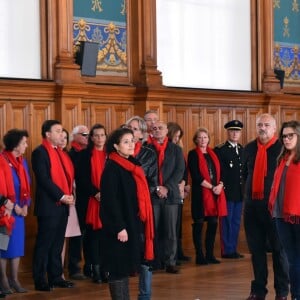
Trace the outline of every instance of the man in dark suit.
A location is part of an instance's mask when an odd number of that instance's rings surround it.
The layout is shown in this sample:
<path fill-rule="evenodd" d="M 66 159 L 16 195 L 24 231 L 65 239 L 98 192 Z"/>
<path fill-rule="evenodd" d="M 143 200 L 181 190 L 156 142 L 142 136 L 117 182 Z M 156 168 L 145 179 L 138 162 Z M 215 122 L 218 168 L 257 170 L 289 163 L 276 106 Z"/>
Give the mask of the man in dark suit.
<path fill-rule="evenodd" d="M 243 123 L 238 120 L 233 120 L 226 123 L 224 127 L 227 131 L 227 141 L 215 147 L 215 151 L 219 159 L 221 167 L 221 179 L 224 185 L 225 196 L 226 195 L 228 215 L 221 218 L 220 226 L 221 242 L 221 254 L 222 258 L 241 258 L 244 256 L 237 252 L 238 236 L 239 235 L 241 219 L 243 203 L 242 201 L 243 197 L 242 184 L 243 186 L 242 173 L 242 169 L 243 149 L 242 145 L 238 143 L 241 136 L 241 131 L 243 127 Z"/>
<path fill-rule="evenodd" d="M 178 208 L 182 200 L 179 189 L 179 184 L 183 177 L 185 169 L 185 163 L 182 150 L 179 146 L 169 141 L 167 135 L 168 131 L 166 123 L 158 121 L 151 126 L 153 136 L 152 143 L 156 151 L 158 160 L 158 185 L 156 189 L 156 194 L 152 197 L 155 222 L 155 233 L 162 233 L 162 237 L 158 242 L 159 252 L 163 253 L 165 261 L 163 262 L 166 266 L 166 272 L 174 274 L 178 273 L 179 271 L 176 267 L 177 239 L 177 228 Z"/>
<path fill-rule="evenodd" d="M 32 152 L 32 166 L 36 181 L 36 188 L 34 213 L 37 217 L 37 232 L 36 241 L 33 258 L 33 277 L 35 285 L 35 289 L 41 291 L 50 291 L 52 287 L 57 287 L 68 288 L 73 286 L 73 283 L 62 278 L 63 270 L 61 255 L 63 246 L 68 216 L 69 205 L 74 205 L 74 198 L 72 194 L 74 175 L 73 165 L 68 155 L 59 146 L 63 137 L 62 133 L 63 128 L 59 121 L 55 120 L 46 120 L 42 126 L 42 132 L 43 142 Z"/>
<path fill-rule="evenodd" d="M 91 277 L 92 275 L 92 267 L 88 249 L 89 249 L 89 244 L 88 246 L 85 233 L 86 229 L 85 224 L 85 215 L 86 211 L 85 204 L 85 198 L 81 196 L 77 189 L 76 194 L 76 208 L 79 221 L 80 228 L 82 235 L 69 238 L 68 259 L 68 265 L 69 277 L 73 280 L 81 280 L 86 279 L 86 276 Z M 89 130 L 87 126 L 83 125 L 78 125 L 73 128 L 71 136 L 71 148 L 69 154 L 73 163 L 75 171 L 75 180 L 77 180 L 77 175 L 81 175 L 81 170 L 78 170 L 79 162 L 78 162 L 81 151 L 87 147 L 88 143 L 89 134 Z M 83 251 L 84 259 L 83 274 L 82 274 L 80 265 L 82 260 L 82 249 Z"/>

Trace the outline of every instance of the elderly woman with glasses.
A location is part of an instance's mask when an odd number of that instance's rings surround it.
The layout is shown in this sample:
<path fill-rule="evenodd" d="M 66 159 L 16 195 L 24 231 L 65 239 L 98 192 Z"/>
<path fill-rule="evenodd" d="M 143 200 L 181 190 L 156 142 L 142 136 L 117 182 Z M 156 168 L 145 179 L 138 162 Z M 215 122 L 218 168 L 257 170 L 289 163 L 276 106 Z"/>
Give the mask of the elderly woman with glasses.
<path fill-rule="evenodd" d="M 280 132 L 280 137 L 283 145 L 278 160 L 277 168 L 275 172 L 272 188 L 269 201 L 269 209 L 272 215 L 275 220 L 280 239 L 287 255 L 289 267 L 290 288 L 292 299 L 300 299 L 300 205 L 299 207 L 300 199 L 300 122 L 296 121 L 283 122 Z"/>

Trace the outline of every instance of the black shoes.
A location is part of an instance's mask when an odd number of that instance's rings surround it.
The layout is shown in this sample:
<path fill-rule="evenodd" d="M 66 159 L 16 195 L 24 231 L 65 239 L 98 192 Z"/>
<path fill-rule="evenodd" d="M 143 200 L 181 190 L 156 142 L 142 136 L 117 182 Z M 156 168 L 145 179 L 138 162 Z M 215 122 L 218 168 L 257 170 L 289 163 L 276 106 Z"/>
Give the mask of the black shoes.
<path fill-rule="evenodd" d="M 206 258 L 206 259 L 209 265 L 210 264 L 220 264 L 221 263 L 220 260 L 219 260 L 214 257 L 209 257 L 211 258 Z"/>
<path fill-rule="evenodd" d="M 61 280 L 56 281 L 51 284 L 43 283 L 36 283 L 35 286 L 35 290 L 40 291 L 50 291 L 55 287 L 66 288 L 70 288 L 74 287 L 74 283 L 73 282 L 61 279 Z"/>
<path fill-rule="evenodd" d="M 244 255 L 241 254 L 237 252 L 230 254 L 224 254 L 223 253 L 222 258 L 227 259 L 235 259 L 244 258 Z"/>
<path fill-rule="evenodd" d="M 61 279 L 61 280 L 56 281 L 51 284 L 52 287 L 69 288 L 73 288 L 74 287 L 74 283 L 73 282 Z"/>

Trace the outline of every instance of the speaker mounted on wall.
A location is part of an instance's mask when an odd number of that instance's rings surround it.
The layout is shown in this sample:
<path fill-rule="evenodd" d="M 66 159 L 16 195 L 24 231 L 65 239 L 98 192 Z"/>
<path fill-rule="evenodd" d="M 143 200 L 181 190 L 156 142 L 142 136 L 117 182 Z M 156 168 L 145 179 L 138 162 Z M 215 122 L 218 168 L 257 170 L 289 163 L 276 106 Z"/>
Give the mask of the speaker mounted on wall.
<path fill-rule="evenodd" d="M 279 78 L 281 90 L 283 88 L 285 75 L 285 71 L 280 69 L 274 69 L 274 72 L 276 76 L 275 76 L 278 80 Z"/>
<path fill-rule="evenodd" d="M 99 43 L 85 41 L 81 41 L 80 43 L 79 50 L 76 54 L 76 62 L 81 68 L 81 75 L 84 76 L 96 76 L 97 60 L 99 48 Z"/>

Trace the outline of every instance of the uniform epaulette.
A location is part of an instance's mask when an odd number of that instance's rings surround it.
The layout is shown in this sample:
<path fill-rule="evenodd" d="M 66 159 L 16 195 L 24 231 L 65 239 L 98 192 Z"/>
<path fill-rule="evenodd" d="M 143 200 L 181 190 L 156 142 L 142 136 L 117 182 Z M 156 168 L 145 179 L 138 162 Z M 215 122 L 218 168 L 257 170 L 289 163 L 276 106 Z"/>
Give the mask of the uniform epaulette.
<path fill-rule="evenodd" d="M 225 141 L 224 143 L 219 144 L 215 147 L 217 148 L 220 148 L 224 146 L 225 145 Z"/>

